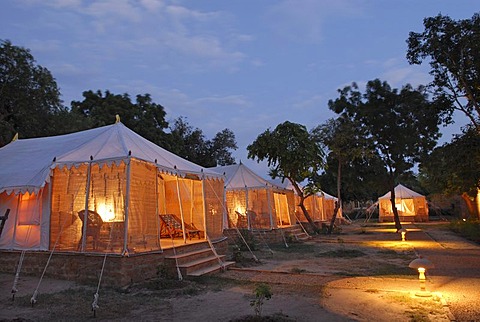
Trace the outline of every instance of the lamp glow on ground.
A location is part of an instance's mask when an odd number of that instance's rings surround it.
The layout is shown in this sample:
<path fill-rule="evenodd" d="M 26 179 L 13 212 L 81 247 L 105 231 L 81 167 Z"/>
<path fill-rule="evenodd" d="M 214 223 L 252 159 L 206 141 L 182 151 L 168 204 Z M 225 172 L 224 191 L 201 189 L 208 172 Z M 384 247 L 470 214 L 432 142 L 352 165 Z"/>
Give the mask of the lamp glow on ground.
<path fill-rule="evenodd" d="M 398 229 L 398 233 L 402 234 L 401 235 L 402 241 L 403 241 L 407 240 L 405 239 L 406 237 L 407 229 L 403 228 L 402 227 L 399 231 Z"/>
<path fill-rule="evenodd" d="M 412 261 L 409 265 L 410 269 L 411 268 L 417 269 L 419 273 L 420 291 L 415 294 L 417 296 L 423 297 L 427 297 L 431 296 L 431 292 L 427 291 L 426 290 L 425 283 L 426 285 L 425 273 L 427 269 L 429 269 L 434 268 L 434 264 L 430 261 L 427 259 L 420 256 L 420 257 Z"/>

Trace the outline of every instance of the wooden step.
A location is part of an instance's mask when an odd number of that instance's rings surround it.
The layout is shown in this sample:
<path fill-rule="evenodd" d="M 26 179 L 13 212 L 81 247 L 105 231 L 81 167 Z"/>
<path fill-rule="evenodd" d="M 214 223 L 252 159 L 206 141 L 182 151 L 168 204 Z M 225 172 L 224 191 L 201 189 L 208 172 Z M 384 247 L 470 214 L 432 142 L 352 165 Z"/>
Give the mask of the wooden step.
<path fill-rule="evenodd" d="M 192 261 L 208 257 L 212 255 L 213 254 L 212 249 L 208 248 L 206 249 L 202 249 L 183 253 L 169 256 L 166 256 L 165 259 L 167 262 L 174 261 L 174 265 L 178 264 L 180 265 L 185 264 Z"/>
<path fill-rule="evenodd" d="M 198 243 L 191 245 L 196 247 L 187 247 L 183 246 L 176 248 L 174 254 L 172 248 L 168 254 L 166 254 L 164 259 L 167 266 L 173 272 L 175 271 L 177 266 L 183 276 L 199 276 L 216 272 L 221 270 L 222 266 L 219 261 L 224 262 L 225 255 L 220 255 L 217 257 L 207 241 L 204 243 Z M 234 262 L 228 262 L 228 266 L 234 264 Z"/>
<path fill-rule="evenodd" d="M 208 267 L 211 267 L 217 264 L 219 260 L 216 256 L 213 255 L 208 257 L 198 259 L 184 263 L 185 264 L 178 265 L 180 270 L 184 275 L 188 275 L 192 272 L 198 270 Z M 224 255 L 221 255 L 220 258 L 223 262 Z"/>
<path fill-rule="evenodd" d="M 217 263 L 211 266 L 203 268 L 193 271 L 188 274 L 188 276 L 195 276 L 195 277 L 212 274 L 218 272 L 222 271 L 222 266 L 217 262 Z M 223 268 L 228 269 L 229 266 L 232 266 L 236 263 L 232 261 L 225 261 L 227 262 L 223 262 Z"/>

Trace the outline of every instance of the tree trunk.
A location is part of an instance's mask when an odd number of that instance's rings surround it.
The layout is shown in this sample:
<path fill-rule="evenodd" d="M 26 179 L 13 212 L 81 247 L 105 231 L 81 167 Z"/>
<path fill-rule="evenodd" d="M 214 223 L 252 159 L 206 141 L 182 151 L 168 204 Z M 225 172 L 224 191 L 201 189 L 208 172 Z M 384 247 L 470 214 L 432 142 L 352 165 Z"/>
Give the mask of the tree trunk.
<path fill-rule="evenodd" d="M 315 234 L 317 234 L 321 231 L 320 230 L 313 220 L 311 218 L 307 210 L 304 205 L 304 202 L 305 198 L 303 194 L 300 197 L 300 203 L 299 205 L 302 210 L 305 217 L 306 218 Z"/>
<path fill-rule="evenodd" d="M 340 159 L 338 163 L 337 180 L 337 196 L 338 200 L 335 204 L 334 212 L 332 216 L 332 217 L 328 231 L 328 234 L 332 234 L 336 219 L 339 210 L 341 206 L 341 196 L 340 192 L 341 188 L 341 162 Z"/>
<path fill-rule="evenodd" d="M 467 193 L 463 193 L 461 196 L 465 203 L 469 213 L 469 217 L 472 218 L 479 219 L 479 210 L 476 206 L 474 198 L 473 202 L 471 198 Z M 478 198 L 478 195 L 475 197 Z"/>
<path fill-rule="evenodd" d="M 395 185 L 393 180 L 392 180 L 390 193 L 391 191 L 391 197 L 390 202 L 391 200 L 392 209 L 394 216 L 395 228 L 398 230 L 402 229 L 402 226 L 399 217 L 398 211 L 395 204 Z"/>

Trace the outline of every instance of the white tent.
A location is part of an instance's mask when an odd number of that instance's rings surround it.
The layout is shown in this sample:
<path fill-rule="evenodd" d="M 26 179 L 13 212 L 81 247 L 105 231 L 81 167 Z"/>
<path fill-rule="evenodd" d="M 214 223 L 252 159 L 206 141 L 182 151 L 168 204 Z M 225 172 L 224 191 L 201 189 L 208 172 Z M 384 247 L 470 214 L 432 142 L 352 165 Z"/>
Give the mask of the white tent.
<path fill-rule="evenodd" d="M 395 206 L 399 214 L 400 220 L 411 221 L 428 221 L 428 207 L 426 197 L 400 184 L 395 187 Z M 379 198 L 379 222 L 388 221 L 393 221 L 393 213 L 391 201 L 391 192 L 389 192 Z"/>
<path fill-rule="evenodd" d="M 225 175 L 225 195 L 227 213 L 225 216 L 225 223 L 226 227 L 233 228 L 233 227 L 255 229 L 270 229 L 289 225 L 293 222 L 292 218 L 294 210 L 294 195 L 293 191 L 274 184 L 266 180 L 241 163 L 236 165 L 220 166 L 211 169 L 216 171 Z"/>
<path fill-rule="evenodd" d="M 103 243 L 108 243 L 112 252 L 124 252 L 130 248 L 153 250 L 160 248 L 159 237 L 162 228 L 157 215 L 164 213 L 170 213 L 182 218 L 182 222 L 193 223 L 212 238 L 221 237 L 223 200 L 214 196 L 223 194 L 223 177 L 215 172 L 203 169 L 199 166 L 175 155 L 149 141 L 117 122 L 116 124 L 65 135 L 48 137 L 16 140 L 0 149 L 0 216 L 10 209 L 10 214 L 0 238 L 0 249 L 27 249 L 48 250 L 55 245 L 59 250 L 90 251 L 108 251 L 104 248 L 87 244 L 87 239 L 93 235 L 93 239 L 103 233 Z M 102 227 L 91 227 L 89 216 L 94 213 L 101 217 Z M 117 236 L 118 250 L 114 250 L 112 236 Z"/>
<path fill-rule="evenodd" d="M 306 198 L 304 201 L 304 205 L 308 212 L 312 220 L 316 222 L 321 222 L 328 221 L 332 218 L 335 206 L 335 202 L 339 199 L 323 191 L 319 191 L 319 192 Z M 299 206 L 300 198 L 296 193 L 290 181 L 286 180 L 282 183 L 277 180 L 273 180 L 272 182 L 281 186 L 287 189 L 292 189 L 295 193 L 295 202 L 296 206 L 295 213 L 297 220 L 301 221 L 305 221 L 307 220 Z M 340 208 L 336 218 L 342 218 L 342 212 Z M 301 190 L 304 188 L 300 186 Z"/>

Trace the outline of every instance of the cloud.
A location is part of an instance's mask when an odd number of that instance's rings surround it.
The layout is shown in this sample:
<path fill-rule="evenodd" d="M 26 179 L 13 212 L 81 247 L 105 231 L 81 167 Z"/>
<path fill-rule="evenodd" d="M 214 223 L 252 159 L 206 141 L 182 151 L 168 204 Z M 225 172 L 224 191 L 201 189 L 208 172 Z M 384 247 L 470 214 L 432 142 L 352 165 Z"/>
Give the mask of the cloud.
<path fill-rule="evenodd" d="M 431 82 L 431 77 L 428 73 L 427 69 L 421 66 L 414 65 L 410 65 L 402 59 L 396 58 L 392 58 L 385 61 L 382 65 L 384 69 L 380 77 L 381 80 L 386 80 L 391 86 L 396 88 L 400 88 L 408 83 L 415 87 L 421 85 L 425 85 Z"/>
<path fill-rule="evenodd" d="M 315 0 L 284 0 L 269 9 L 266 15 L 266 20 L 269 24 L 271 29 L 278 35 L 289 39 L 295 41 L 311 43 L 320 43 L 324 37 L 326 20 L 333 16 L 337 19 L 343 16 L 354 16 L 363 13 L 362 2 L 351 0 L 325 0 L 321 1 Z"/>

